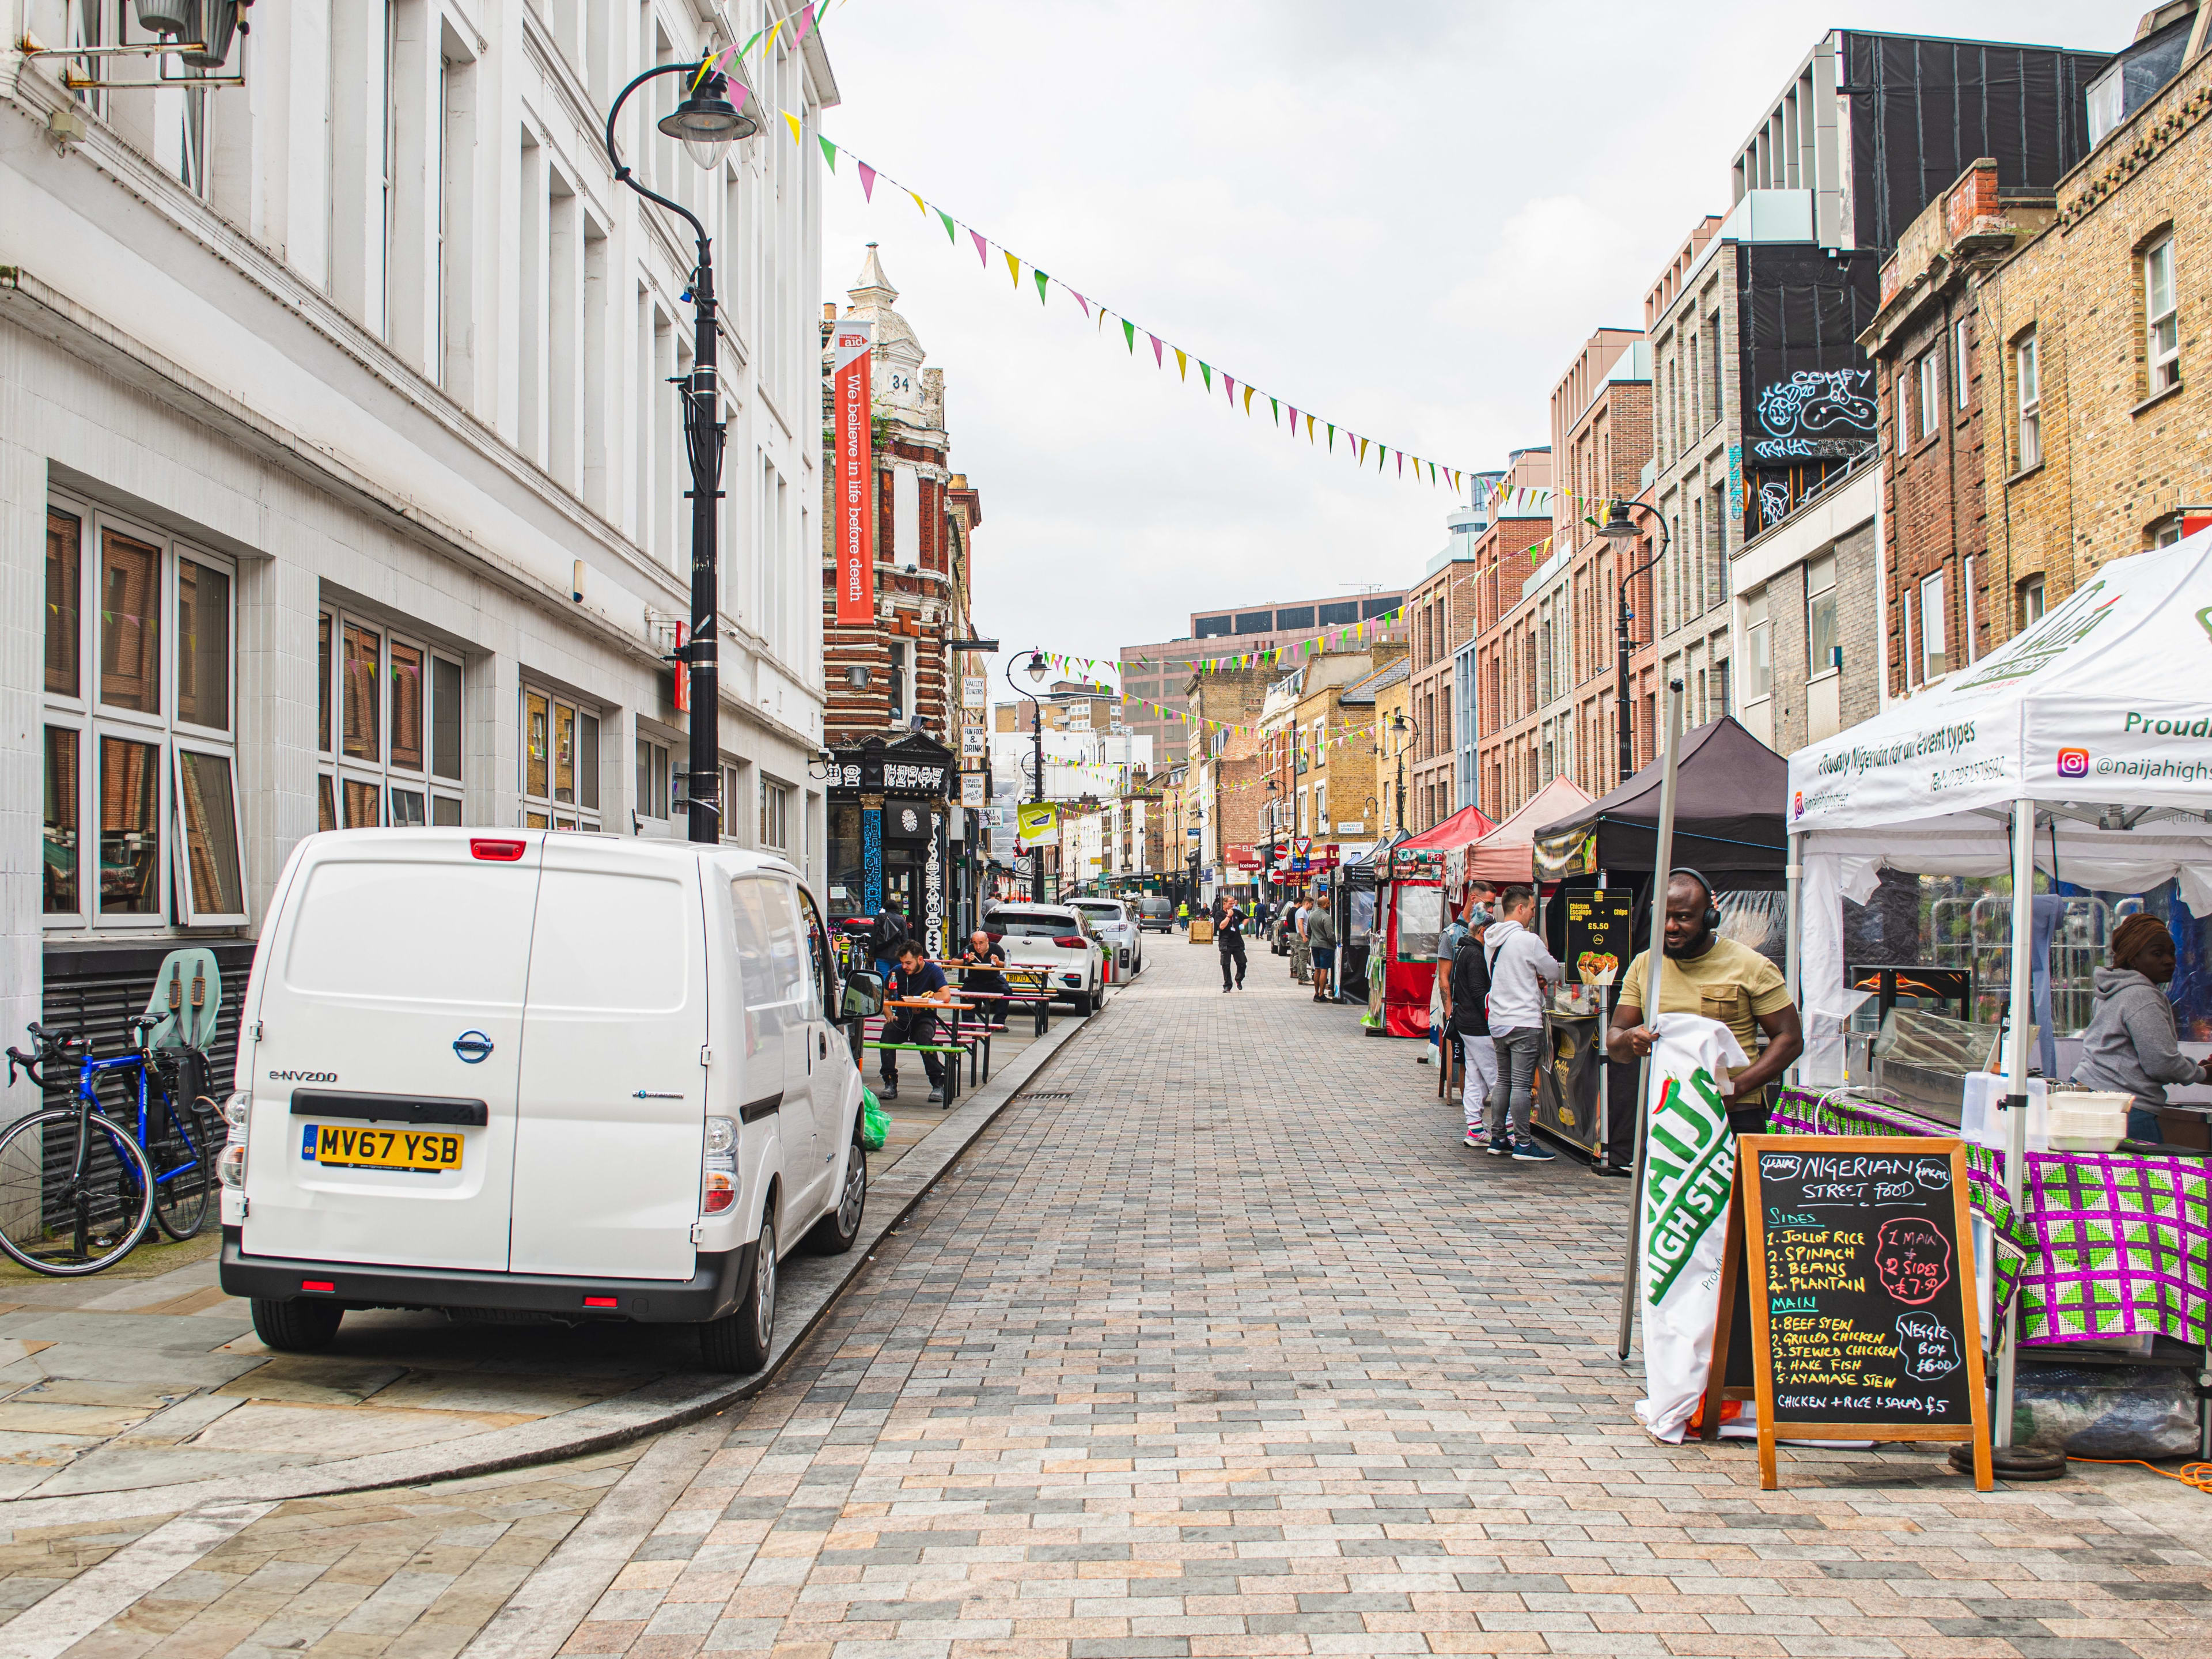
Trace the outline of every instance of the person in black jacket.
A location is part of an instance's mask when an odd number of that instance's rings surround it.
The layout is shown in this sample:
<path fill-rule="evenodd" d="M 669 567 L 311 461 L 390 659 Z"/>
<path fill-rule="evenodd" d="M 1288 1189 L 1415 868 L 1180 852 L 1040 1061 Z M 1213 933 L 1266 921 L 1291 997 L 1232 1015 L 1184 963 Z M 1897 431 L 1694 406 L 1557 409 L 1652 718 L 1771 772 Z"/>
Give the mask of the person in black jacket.
<path fill-rule="evenodd" d="M 889 986 L 897 965 L 901 949 L 908 938 L 909 931 L 905 919 L 896 901 L 887 897 L 870 925 L 869 943 L 876 969 Z"/>
<path fill-rule="evenodd" d="M 1491 983 L 1483 938 L 1490 920 L 1494 890 L 1485 884 L 1474 884 L 1461 918 L 1466 928 L 1445 970 L 1443 1000 L 1448 1034 L 1459 1053 L 1465 1145 L 1478 1147 L 1487 1146 L 1486 1112 L 1487 1097 L 1497 1084 L 1497 1057 L 1488 1025 L 1486 1003 Z"/>
<path fill-rule="evenodd" d="M 1221 966 L 1224 994 L 1243 988 L 1247 965 L 1243 933 L 1249 919 L 1232 898 L 1224 904 L 1216 922 L 1215 940 Z M 1234 979 L 1232 985 L 1232 961 Z"/>

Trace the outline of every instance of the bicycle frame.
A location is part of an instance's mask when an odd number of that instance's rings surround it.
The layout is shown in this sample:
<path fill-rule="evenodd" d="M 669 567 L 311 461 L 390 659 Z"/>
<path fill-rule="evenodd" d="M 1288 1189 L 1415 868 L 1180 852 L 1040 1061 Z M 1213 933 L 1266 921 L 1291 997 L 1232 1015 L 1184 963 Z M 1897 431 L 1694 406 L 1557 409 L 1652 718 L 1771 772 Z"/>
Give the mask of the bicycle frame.
<path fill-rule="evenodd" d="M 147 1151 L 149 1168 L 153 1164 L 149 1104 L 149 1058 L 145 1051 L 137 1051 L 112 1059 L 98 1060 L 88 1054 L 81 1061 L 76 1092 L 81 1107 L 105 1116 L 108 1115 L 95 1090 L 94 1080 L 101 1073 L 131 1072 L 136 1073 L 135 1092 L 137 1115 L 135 1136 L 141 1148 Z M 199 1164 L 199 1146 L 191 1129 L 189 1111 L 180 1111 L 176 1102 L 164 1091 L 161 1097 L 192 1158 L 170 1170 L 153 1170 L 157 1186 Z M 87 1143 L 80 1139 L 78 1161 L 81 1167 Z M 73 1170 L 73 1176 L 82 1176 L 82 1167 Z M 131 1128 L 126 1118 L 124 1127 Z"/>

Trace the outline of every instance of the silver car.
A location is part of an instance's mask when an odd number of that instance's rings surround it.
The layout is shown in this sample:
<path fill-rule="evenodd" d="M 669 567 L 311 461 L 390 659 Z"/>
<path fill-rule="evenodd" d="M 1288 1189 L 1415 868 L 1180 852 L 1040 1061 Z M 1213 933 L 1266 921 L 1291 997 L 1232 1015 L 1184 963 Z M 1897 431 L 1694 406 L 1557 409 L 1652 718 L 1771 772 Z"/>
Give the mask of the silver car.
<path fill-rule="evenodd" d="M 1085 897 L 1069 901 L 1072 907 L 1079 912 L 1101 941 L 1114 951 L 1116 979 L 1131 978 L 1141 970 L 1143 959 L 1142 928 L 1131 904 L 1121 900 Z"/>

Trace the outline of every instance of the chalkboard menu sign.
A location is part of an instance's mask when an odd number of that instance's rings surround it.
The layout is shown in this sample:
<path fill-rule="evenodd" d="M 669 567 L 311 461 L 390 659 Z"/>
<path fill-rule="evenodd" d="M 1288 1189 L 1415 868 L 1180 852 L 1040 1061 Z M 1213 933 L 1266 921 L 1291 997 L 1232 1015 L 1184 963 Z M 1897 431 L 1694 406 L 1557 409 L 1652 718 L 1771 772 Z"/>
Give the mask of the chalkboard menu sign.
<path fill-rule="evenodd" d="M 1565 965 L 1581 983 L 1612 986 L 1629 961 L 1633 925 L 1633 898 L 1627 891 L 1601 890 L 1565 895 Z"/>
<path fill-rule="evenodd" d="M 1738 1301 L 1748 1300 L 1762 1486 L 1774 1487 L 1776 1438 L 1961 1441 L 1973 1443 L 1978 1488 L 1990 1487 L 1987 1417 L 1966 1168 L 1961 1142 L 1920 1137 L 1745 1136 L 1740 1141 L 1714 1352 L 1728 1354 Z M 1722 1367 L 1717 1367 L 1705 1420 L 1717 1422 Z M 1747 1277 L 1748 1298 L 1739 1298 L 1734 1281 L 1740 1273 Z"/>

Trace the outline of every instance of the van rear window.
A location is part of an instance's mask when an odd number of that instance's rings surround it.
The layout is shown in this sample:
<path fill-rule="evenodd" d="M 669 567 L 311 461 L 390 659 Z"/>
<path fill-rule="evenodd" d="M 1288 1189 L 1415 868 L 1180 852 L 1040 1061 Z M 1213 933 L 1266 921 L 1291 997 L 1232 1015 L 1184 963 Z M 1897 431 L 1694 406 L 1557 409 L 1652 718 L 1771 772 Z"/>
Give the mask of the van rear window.
<path fill-rule="evenodd" d="M 1001 910 L 992 914 L 987 921 L 988 929 L 1012 937 L 1052 937 L 1067 934 L 1078 926 L 1069 918 Z"/>
<path fill-rule="evenodd" d="M 305 889 L 289 905 L 294 917 L 282 971 L 288 988 L 304 994 L 352 999 L 458 1004 L 478 1010 L 521 1006 L 538 885 L 536 872 L 507 866 L 444 865 L 403 860 L 362 859 L 319 862 L 309 872 Z"/>

